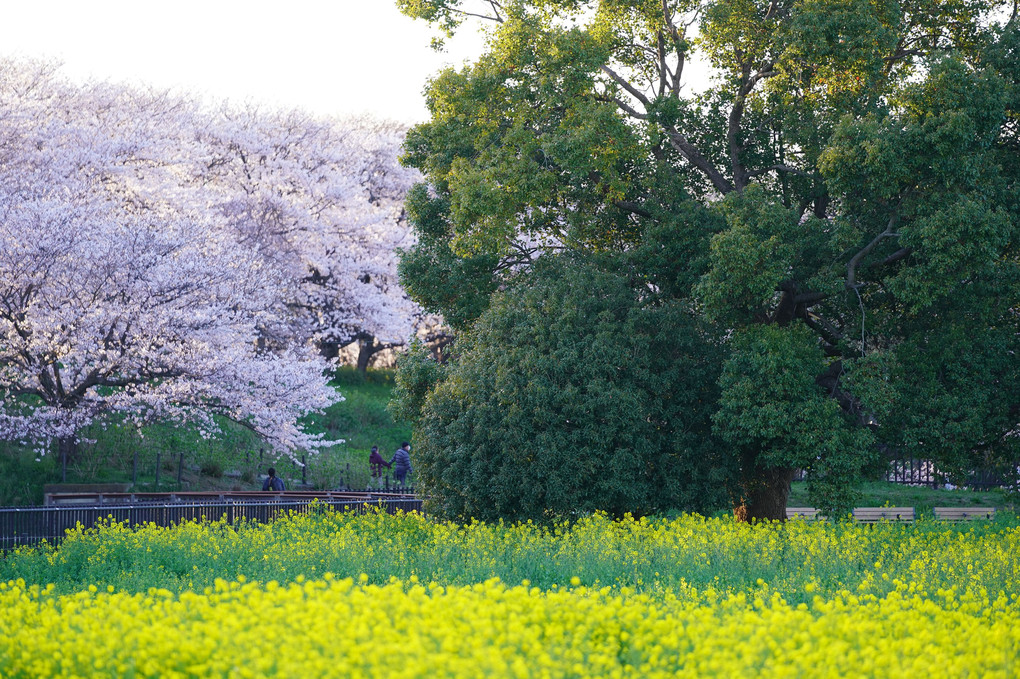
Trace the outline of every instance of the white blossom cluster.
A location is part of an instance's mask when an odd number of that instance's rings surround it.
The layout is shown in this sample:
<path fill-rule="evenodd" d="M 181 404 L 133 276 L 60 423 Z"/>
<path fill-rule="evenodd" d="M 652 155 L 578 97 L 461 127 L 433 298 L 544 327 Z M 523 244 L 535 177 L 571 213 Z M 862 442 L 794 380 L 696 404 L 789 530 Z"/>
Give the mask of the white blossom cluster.
<path fill-rule="evenodd" d="M 83 427 L 117 413 L 137 424 L 155 419 L 196 422 L 205 436 L 216 434 L 215 413 L 248 425 L 282 450 L 310 449 L 330 443 L 301 432 L 297 419 L 340 398 L 327 383 L 315 343 L 325 338 L 340 342 L 362 333 L 399 342 L 409 337 L 417 311 L 396 284 L 395 250 L 409 235 L 399 212 L 403 193 L 416 177 L 395 162 L 402 131 L 395 126 L 361 121 L 322 121 L 300 114 L 223 109 L 212 113 L 183 98 L 102 84 L 76 88 L 59 79 L 50 65 L 0 61 L 0 438 L 34 443 L 41 450 L 49 439 L 75 440 Z"/>
<path fill-rule="evenodd" d="M 191 160 L 191 183 L 209 192 L 216 212 L 244 243 L 256 245 L 296 287 L 289 291 L 288 303 L 297 316 L 311 325 L 303 329 L 320 340 L 345 345 L 362 333 L 388 343 L 402 344 L 412 333 L 413 318 L 418 311 L 399 286 L 396 275 L 396 248 L 410 245 L 411 232 L 402 221 L 402 197 L 418 176 L 396 163 L 403 131 L 394 125 L 365 120 L 319 120 L 298 112 L 268 113 L 252 108 L 243 110 L 223 110 L 212 123 L 196 127 L 198 152 Z M 298 326 L 292 321 L 274 331 L 295 331 Z"/>

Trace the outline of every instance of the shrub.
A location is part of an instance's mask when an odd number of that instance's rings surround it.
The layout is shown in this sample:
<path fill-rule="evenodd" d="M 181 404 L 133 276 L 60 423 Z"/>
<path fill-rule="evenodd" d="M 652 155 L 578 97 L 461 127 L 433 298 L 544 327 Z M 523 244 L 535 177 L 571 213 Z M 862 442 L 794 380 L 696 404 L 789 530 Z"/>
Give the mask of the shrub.
<path fill-rule="evenodd" d="M 527 281 L 499 295 L 461 342 L 458 360 L 426 400 L 415 436 L 414 460 L 420 486 L 430 499 L 429 510 L 446 517 L 493 519 L 543 519 L 601 510 L 617 515 L 679 509 L 709 511 L 725 504 L 724 485 L 730 474 L 729 462 L 713 443 L 708 419 L 715 400 L 718 361 L 715 347 L 686 307 L 675 301 L 658 302 L 632 287 L 626 277 L 575 259 L 547 257 Z"/>
<path fill-rule="evenodd" d="M 200 473 L 205 476 L 216 478 L 221 478 L 223 475 L 223 470 L 222 466 L 218 461 L 207 460 L 202 463 L 200 469 Z"/>

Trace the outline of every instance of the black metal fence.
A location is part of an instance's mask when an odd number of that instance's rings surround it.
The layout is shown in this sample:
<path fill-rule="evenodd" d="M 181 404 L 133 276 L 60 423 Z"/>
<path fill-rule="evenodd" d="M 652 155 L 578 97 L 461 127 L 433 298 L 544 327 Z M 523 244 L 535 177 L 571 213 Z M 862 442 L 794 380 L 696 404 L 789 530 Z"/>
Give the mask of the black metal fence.
<path fill-rule="evenodd" d="M 890 461 L 885 477 L 886 481 L 904 485 L 923 486 L 934 488 L 942 487 L 947 481 L 946 475 L 940 472 L 932 461 L 912 458 L 904 458 Z"/>
<path fill-rule="evenodd" d="M 985 490 L 993 488 L 1014 487 L 1018 480 L 993 469 L 979 469 L 971 471 L 963 477 L 953 476 L 939 469 L 933 461 L 914 458 L 897 458 L 889 461 L 887 470 L 883 478 L 889 482 L 906 485 L 939 488 L 958 486 L 978 490 Z M 802 481 L 807 478 L 807 473 L 802 470 L 798 470 L 793 480 Z"/>
<path fill-rule="evenodd" d="M 324 500 L 314 498 L 292 499 L 186 502 L 143 503 L 121 505 L 63 506 L 0 508 L 0 549 L 6 550 L 47 541 L 53 543 L 63 539 L 67 531 L 80 525 L 88 529 L 101 520 L 125 522 L 132 527 L 151 523 L 166 527 L 185 521 L 206 519 L 212 521 L 223 519 L 230 524 L 242 521 L 268 522 L 288 512 L 308 513 L 314 501 L 318 507 L 328 506 L 339 511 L 352 511 L 359 514 L 380 508 L 389 513 L 400 511 L 422 511 L 422 499 L 405 497 L 399 498 Z"/>
<path fill-rule="evenodd" d="M 1005 474 L 993 469 L 975 469 L 962 476 L 949 474 L 939 469 L 933 461 L 911 458 L 891 460 L 885 477 L 886 481 L 908 485 L 941 488 L 949 486 L 959 486 L 975 490 L 1008 487 L 1016 483 L 1016 479 L 1011 479 Z"/>

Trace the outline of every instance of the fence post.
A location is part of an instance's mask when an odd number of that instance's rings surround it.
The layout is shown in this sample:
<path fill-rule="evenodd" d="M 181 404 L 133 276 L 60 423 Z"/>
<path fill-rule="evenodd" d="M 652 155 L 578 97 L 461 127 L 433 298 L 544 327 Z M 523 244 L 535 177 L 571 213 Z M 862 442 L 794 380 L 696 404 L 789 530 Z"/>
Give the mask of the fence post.
<path fill-rule="evenodd" d="M 155 480 L 155 487 L 158 488 L 159 486 L 159 482 L 161 463 L 161 455 L 159 451 L 156 454 Z"/>
<path fill-rule="evenodd" d="M 136 448 L 133 455 L 132 478 L 132 484 L 133 490 L 137 483 L 138 461 L 138 451 Z"/>
<path fill-rule="evenodd" d="M 182 452 L 179 456 L 179 461 L 177 477 L 177 482 L 178 488 L 179 490 L 182 482 L 183 461 L 184 459 L 184 453 Z"/>
<path fill-rule="evenodd" d="M 302 454 L 302 485 L 307 485 L 307 481 L 306 476 L 307 468 L 306 455 Z"/>

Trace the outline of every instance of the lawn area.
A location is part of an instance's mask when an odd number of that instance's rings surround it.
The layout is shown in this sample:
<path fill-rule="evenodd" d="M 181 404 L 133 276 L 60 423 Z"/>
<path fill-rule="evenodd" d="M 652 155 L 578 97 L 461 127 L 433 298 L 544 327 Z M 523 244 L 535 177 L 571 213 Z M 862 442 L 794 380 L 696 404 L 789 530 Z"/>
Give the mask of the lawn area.
<path fill-rule="evenodd" d="M 345 439 L 344 443 L 325 450 L 315 458 L 308 456 L 305 473 L 289 459 L 271 455 L 253 432 L 232 422 L 222 421 L 222 436 L 206 440 L 191 428 L 168 425 L 153 425 L 138 429 L 113 425 L 91 427 L 83 434 L 88 441 L 80 445 L 78 463 L 68 468 L 67 484 L 130 483 L 136 479 L 135 488 L 149 490 L 245 490 L 260 487 L 259 475 L 272 465 L 292 489 L 304 480 L 313 488 L 364 487 L 368 479 L 367 461 L 371 445 L 379 445 L 384 456 L 388 456 L 411 435 L 410 427 L 393 421 L 386 410 L 393 381 L 392 370 L 369 371 L 366 377 L 358 374 L 353 368 L 340 368 L 333 383 L 346 399 L 322 413 L 308 418 L 307 430 L 322 433 L 329 439 Z M 43 503 L 43 485 L 61 483 L 61 471 L 55 454 L 38 455 L 35 451 L 0 441 L 0 506 L 34 505 Z M 182 484 L 176 483 L 179 468 Z"/>
<path fill-rule="evenodd" d="M 1012 506 L 1013 501 L 1004 491 L 997 489 L 982 491 L 962 489 L 949 490 L 905 485 L 881 481 L 874 481 L 863 484 L 860 489 L 862 496 L 858 506 L 876 507 L 885 506 L 899 506 L 914 507 L 918 516 L 932 516 L 934 507 L 974 506 L 1003 508 Z M 807 493 L 807 482 L 794 482 L 791 486 L 791 492 L 787 506 L 811 506 Z"/>

